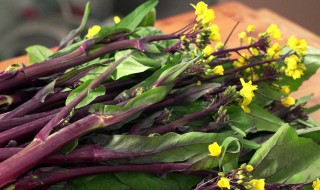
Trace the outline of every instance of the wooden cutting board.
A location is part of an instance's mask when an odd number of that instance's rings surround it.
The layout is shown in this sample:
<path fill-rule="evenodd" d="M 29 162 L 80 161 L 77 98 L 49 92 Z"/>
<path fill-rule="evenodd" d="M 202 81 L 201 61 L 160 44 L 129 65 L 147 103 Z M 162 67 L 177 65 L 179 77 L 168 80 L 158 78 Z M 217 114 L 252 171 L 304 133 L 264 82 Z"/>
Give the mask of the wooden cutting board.
<path fill-rule="evenodd" d="M 216 18 L 214 21 L 220 28 L 220 32 L 222 35 L 222 41 L 224 41 L 236 23 L 240 21 L 239 25 L 230 39 L 228 43 L 228 47 L 234 47 L 239 45 L 239 41 L 237 35 L 239 32 L 245 30 L 248 25 L 252 24 L 256 25 L 256 34 L 265 31 L 268 26 L 273 23 L 278 25 L 281 30 L 283 35 L 283 39 L 282 43 L 284 44 L 291 35 L 295 35 L 298 38 L 306 39 L 309 45 L 320 48 L 320 37 L 316 35 L 304 28 L 267 9 L 262 9 L 254 10 L 237 2 L 227 2 L 229 3 L 220 4 L 216 6 L 212 6 L 215 12 Z M 164 32 L 169 33 L 174 32 L 186 25 L 194 19 L 194 13 L 191 12 L 186 13 L 164 19 L 157 22 L 156 26 L 162 29 Z M 300 87 L 300 90 L 291 94 L 297 98 L 312 93 L 315 95 L 307 106 L 310 106 L 320 104 L 320 89 L 318 83 L 320 80 L 320 69 L 316 75 L 311 78 Z M 4 70 L 8 66 L 15 63 L 24 63 L 28 66 L 28 60 L 26 56 L 21 56 L 0 62 L 0 71 Z M 320 122 L 320 111 L 311 114 L 311 117 Z"/>

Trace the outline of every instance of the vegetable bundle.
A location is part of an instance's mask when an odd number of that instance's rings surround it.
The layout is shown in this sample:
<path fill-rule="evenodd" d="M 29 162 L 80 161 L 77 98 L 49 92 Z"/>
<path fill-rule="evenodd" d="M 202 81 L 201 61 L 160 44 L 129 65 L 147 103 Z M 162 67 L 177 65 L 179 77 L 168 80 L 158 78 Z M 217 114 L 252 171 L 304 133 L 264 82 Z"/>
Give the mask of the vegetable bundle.
<path fill-rule="evenodd" d="M 255 25 L 249 25 L 246 31 L 239 33 L 240 46 L 229 48 L 226 42 L 220 42 L 221 37 L 218 25 L 212 24 L 215 14 L 203 1 L 191 6 L 195 9 L 195 19 L 182 29 L 171 34 L 164 34 L 154 26 L 156 0 L 150 0 L 138 7 L 122 20 L 116 19 L 116 24 L 104 27 L 92 26 L 83 38 L 82 34 L 91 9 L 88 3 L 81 25 L 62 40 L 57 52 L 53 53 L 47 48 L 35 45 L 26 49 L 32 65 L 18 69 L 19 65 L 12 65 L 0 74 L 0 146 L 0 188 L 9 189 L 233 189 L 320 189 L 320 179 L 319 125 L 307 116 L 320 107 L 305 108 L 310 96 L 296 100 L 288 94 L 298 89 L 301 84 L 316 72 L 320 64 L 320 51 L 307 46 L 306 41 L 291 36 L 285 45 L 280 45 L 281 31 L 275 24 L 270 25 L 265 32 L 255 35 Z"/>

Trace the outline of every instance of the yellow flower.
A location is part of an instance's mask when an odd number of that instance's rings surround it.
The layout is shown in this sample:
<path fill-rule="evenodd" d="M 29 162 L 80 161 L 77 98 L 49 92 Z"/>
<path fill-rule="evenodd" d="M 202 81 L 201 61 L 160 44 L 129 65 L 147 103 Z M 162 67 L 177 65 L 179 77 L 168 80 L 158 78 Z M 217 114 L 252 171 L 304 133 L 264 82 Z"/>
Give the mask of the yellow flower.
<path fill-rule="evenodd" d="M 217 66 L 213 68 L 213 73 L 219 75 L 223 75 L 224 73 L 224 68 L 220 65 Z"/>
<path fill-rule="evenodd" d="M 230 185 L 230 180 L 229 179 L 225 177 L 221 177 L 218 182 L 217 184 L 219 186 L 217 187 L 224 188 L 230 189 L 231 188 Z"/>
<path fill-rule="evenodd" d="M 294 98 L 289 96 L 289 97 L 281 99 L 281 104 L 285 107 L 289 107 L 295 104 L 295 99 Z"/>
<path fill-rule="evenodd" d="M 243 66 L 247 64 L 247 61 L 250 57 L 247 55 L 243 53 L 241 55 L 237 60 L 237 62 L 236 60 L 233 64 L 234 67 L 239 67 Z"/>
<path fill-rule="evenodd" d="M 314 182 L 313 180 L 312 188 L 313 186 L 314 190 L 320 190 L 320 181 L 318 177 Z"/>
<path fill-rule="evenodd" d="M 281 46 L 278 44 L 280 43 L 275 43 L 267 49 L 267 53 L 269 57 L 270 58 L 274 58 L 276 59 L 280 57 L 281 51 L 282 53 Z"/>
<path fill-rule="evenodd" d="M 255 25 L 252 25 L 252 24 L 248 26 L 247 29 L 248 34 L 249 33 L 253 33 L 255 29 Z"/>
<path fill-rule="evenodd" d="M 302 39 L 303 40 L 299 40 L 294 36 L 292 36 L 288 39 L 287 44 L 291 49 L 295 51 L 299 54 L 303 54 L 303 55 L 307 53 L 307 44 L 306 40 Z"/>
<path fill-rule="evenodd" d="M 254 48 L 250 47 L 249 50 L 252 55 L 257 56 L 260 54 L 259 50 L 256 48 Z"/>
<path fill-rule="evenodd" d="M 210 56 L 213 52 L 213 48 L 209 45 L 207 45 L 202 51 L 205 57 L 206 57 Z"/>
<path fill-rule="evenodd" d="M 199 15 L 199 17 L 201 21 L 204 26 L 208 26 L 214 19 L 215 18 L 215 14 L 213 10 L 211 9 L 206 10 L 202 15 Z"/>
<path fill-rule="evenodd" d="M 247 40 L 248 44 L 253 44 L 254 42 L 254 38 L 252 37 L 248 37 Z"/>
<path fill-rule="evenodd" d="M 238 35 L 238 37 L 242 43 L 243 42 L 246 41 L 246 32 L 242 31 L 244 32 L 240 32 Z"/>
<path fill-rule="evenodd" d="M 291 90 L 290 91 L 290 86 L 281 86 L 281 92 L 286 95 L 288 95 L 289 94 Z"/>
<path fill-rule="evenodd" d="M 195 10 L 195 15 L 202 15 L 207 9 L 208 5 L 202 1 L 198 2 L 197 5 L 191 4 L 190 4 Z"/>
<path fill-rule="evenodd" d="M 114 19 L 115 24 L 118 24 L 121 20 L 122 19 L 118 16 L 114 16 L 113 21 Z"/>
<path fill-rule="evenodd" d="M 202 84 L 200 80 L 197 81 L 197 86 L 201 86 Z"/>
<path fill-rule="evenodd" d="M 92 38 L 96 35 L 98 34 L 101 29 L 102 28 L 98 25 L 95 25 L 91 27 L 88 29 L 88 32 L 85 37 L 88 38 Z"/>
<path fill-rule="evenodd" d="M 297 56 L 293 54 L 285 59 L 285 63 L 287 66 L 284 70 L 284 71 L 287 76 L 291 76 L 294 79 L 301 78 L 301 77 L 306 69 L 305 65 L 298 63 L 300 61 L 298 56 Z"/>
<path fill-rule="evenodd" d="M 243 98 L 243 100 L 241 104 L 241 108 L 245 111 L 243 112 L 249 113 L 251 112 L 250 108 L 248 106 L 251 102 L 253 97 L 255 96 L 253 92 L 253 91 L 258 89 L 257 86 L 258 85 L 252 85 L 252 81 L 250 80 L 247 84 L 242 77 L 240 79 L 242 85 L 242 89 L 240 90 L 240 94 Z"/>
<path fill-rule="evenodd" d="M 251 179 L 249 183 L 251 184 L 252 188 L 252 190 L 265 190 L 265 179 Z"/>
<path fill-rule="evenodd" d="M 221 145 L 220 147 L 219 144 L 216 142 L 213 143 L 208 146 L 208 147 L 210 154 L 208 155 L 215 157 L 220 156 L 222 149 Z"/>
<path fill-rule="evenodd" d="M 240 91 L 240 95 L 244 98 L 251 101 L 254 96 L 255 96 L 253 92 L 253 91 L 258 89 L 257 85 L 252 85 L 252 81 L 250 79 L 250 81 L 246 83 L 243 78 L 240 78 L 241 83 L 242 85 L 242 89 Z"/>
<path fill-rule="evenodd" d="M 253 167 L 252 165 L 246 165 L 246 169 L 248 172 L 252 172 L 254 168 Z"/>
<path fill-rule="evenodd" d="M 320 190 L 320 184 L 319 184 L 315 186 L 313 190 Z"/>
<path fill-rule="evenodd" d="M 251 100 L 244 98 L 241 104 L 241 107 L 245 113 L 250 113 L 251 111 L 251 110 L 248 106 L 251 102 Z"/>
<path fill-rule="evenodd" d="M 209 39 L 213 41 L 219 41 L 221 38 L 221 34 L 219 32 L 219 28 L 218 26 L 214 24 L 215 25 L 211 25 L 209 29 L 210 30 L 210 34 Z"/>
<path fill-rule="evenodd" d="M 224 43 L 220 42 L 217 42 L 215 46 L 215 51 L 217 51 L 222 48 L 224 47 Z"/>
<path fill-rule="evenodd" d="M 282 34 L 280 30 L 277 25 L 273 24 L 271 24 L 267 29 L 267 34 L 269 34 L 270 38 L 273 39 L 281 40 L 282 38 Z"/>

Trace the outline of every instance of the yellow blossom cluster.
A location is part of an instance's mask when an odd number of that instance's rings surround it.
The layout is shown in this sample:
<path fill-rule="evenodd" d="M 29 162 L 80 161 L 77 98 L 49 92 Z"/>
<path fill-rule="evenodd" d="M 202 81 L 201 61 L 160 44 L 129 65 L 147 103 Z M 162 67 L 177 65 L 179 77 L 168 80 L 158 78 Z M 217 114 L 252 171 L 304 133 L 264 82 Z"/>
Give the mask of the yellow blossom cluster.
<path fill-rule="evenodd" d="M 254 96 L 255 96 L 253 92 L 254 91 L 258 89 L 257 85 L 252 85 L 252 81 L 250 79 L 250 81 L 246 83 L 242 77 L 240 80 L 242 85 L 242 89 L 240 90 L 240 94 L 243 98 L 243 100 L 241 104 L 241 108 L 247 113 L 250 113 L 251 110 L 250 109 L 248 106 L 251 102 Z"/>
<path fill-rule="evenodd" d="M 209 27 L 210 33 L 209 39 L 212 41 L 216 42 L 220 41 L 221 37 L 221 35 L 219 31 L 219 27 L 215 24 L 214 24 Z"/>
<path fill-rule="evenodd" d="M 279 43 L 275 43 L 271 45 L 267 50 L 268 58 L 271 59 L 275 59 L 279 58 L 281 53 L 282 53 L 282 49 Z"/>
<path fill-rule="evenodd" d="M 249 42 L 247 43 L 250 44 L 254 43 L 254 38 L 251 36 L 252 34 L 255 30 L 255 25 L 251 24 L 249 26 L 248 24 L 246 31 L 241 31 L 243 32 L 238 33 L 238 38 L 239 38 L 241 43 Z M 249 36 L 246 35 L 249 34 Z"/>
<path fill-rule="evenodd" d="M 234 62 L 233 65 L 235 67 L 239 67 L 243 66 L 247 64 L 249 59 L 250 59 L 249 55 L 248 55 L 244 53 L 240 54 L 242 55 L 237 59 L 238 60 Z"/>
<path fill-rule="evenodd" d="M 269 36 L 271 39 L 282 40 L 282 34 L 280 30 L 277 25 L 273 24 L 272 24 L 267 28 L 266 32 Z"/>
<path fill-rule="evenodd" d="M 201 22 L 203 26 L 207 26 L 214 20 L 215 16 L 215 14 L 213 10 L 212 9 L 208 9 L 208 5 L 202 1 L 201 1 L 196 4 L 197 5 L 191 4 L 191 5 L 195 10 L 195 15 L 197 16 L 196 20 Z"/>
<path fill-rule="evenodd" d="M 288 47 L 289 47 L 293 50 L 299 55 L 305 55 L 307 52 L 307 44 L 306 40 L 302 39 L 303 40 L 298 40 L 295 36 L 291 36 L 288 40 L 287 43 Z"/>
<path fill-rule="evenodd" d="M 300 59 L 297 55 L 293 54 L 290 56 L 285 58 L 285 62 L 286 66 L 284 69 L 285 76 L 286 75 L 292 77 L 294 79 L 302 78 L 300 77 L 305 73 L 303 72 L 307 70 L 306 69 L 305 65 L 302 64 Z"/>

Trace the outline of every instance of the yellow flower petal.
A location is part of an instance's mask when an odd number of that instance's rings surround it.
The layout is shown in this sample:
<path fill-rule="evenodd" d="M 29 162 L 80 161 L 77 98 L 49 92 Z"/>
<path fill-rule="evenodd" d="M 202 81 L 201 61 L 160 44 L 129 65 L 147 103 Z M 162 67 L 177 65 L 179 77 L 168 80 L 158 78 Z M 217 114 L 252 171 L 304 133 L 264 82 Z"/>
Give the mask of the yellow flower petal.
<path fill-rule="evenodd" d="M 225 177 L 221 177 L 218 182 L 217 184 L 219 186 L 217 187 L 224 188 L 230 189 L 231 188 L 230 185 L 230 179 L 229 179 Z"/>
<path fill-rule="evenodd" d="M 213 143 L 208 146 L 208 149 L 210 153 L 209 155 L 215 157 L 220 156 L 222 149 L 221 145 L 220 147 L 219 144 L 216 142 Z"/>
<path fill-rule="evenodd" d="M 252 190 L 265 190 L 265 179 L 252 179 L 254 180 L 250 180 L 250 183 L 252 187 Z"/>
<path fill-rule="evenodd" d="M 204 55 L 204 57 L 206 57 L 210 56 L 213 52 L 213 48 L 209 45 L 207 45 L 202 51 Z"/>
<path fill-rule="evenodd" d="M 294 98 L 289 96 L 289 97 L 281 99 L 281 104 L 285 107 L 289 107 L 295 104 L 295 99 Z"/>
<path fill-rule="evenodd" d="M 92 38 L 96 35 L 98 34 L 101 29 L 102 28 L 98 25 L 95 25 L 91 27 L 88 29 L 88 32 L 85 37 L 88 38 Z"/>
<path fill-rule="evenodd" d="M 219 65 L 213 68 L 213 73 L 219 75 L 223 75 L 224 74 L 224 70 L 223 66 Z"/>
<path fill-rule="evenodd" d="M 114 16 L 113 21 L 114 19 L 115 24 L 118 24 L 121 20 L 122 19 L 118 16 Z"/>

